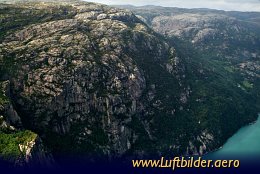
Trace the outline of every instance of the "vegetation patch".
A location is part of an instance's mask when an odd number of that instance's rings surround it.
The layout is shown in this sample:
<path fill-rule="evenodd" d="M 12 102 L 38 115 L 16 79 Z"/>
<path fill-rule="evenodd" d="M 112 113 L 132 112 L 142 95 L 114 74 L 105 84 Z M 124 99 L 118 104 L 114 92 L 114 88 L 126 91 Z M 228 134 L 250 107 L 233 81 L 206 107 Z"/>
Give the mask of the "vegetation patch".
<path fill-rule="evenodd" d="M 19 144 L 24 145 L 26 145 L 28 142 L 33 141 L 37 138 L 37 134 L 27 130 L 23 131 L 19 131 L 10 133 L 6 132 L 7 131 L 0 130 L 0 157 L 6 159 L 16 159 L 24 155 L 24 153 L 20 151 L 19 146 Z"/>
<path fill-rule="evenodd" d="M 3 91 L 1 85 L 0 85 L 0 105 L 4 105 L 4 104 L 8 103 L 9 100 L 8 99 L 7 96 L 6 97 Z M 1 84 L 1 83 L 0 83 Z"/>
<path fill-rule="evenodd" d="M 243 86 L 247 89 L 252 89 L 253 88 L 253 84 L 252 84 L 249 82 L 245 80 L 244 82 L 243 80 Z"/>

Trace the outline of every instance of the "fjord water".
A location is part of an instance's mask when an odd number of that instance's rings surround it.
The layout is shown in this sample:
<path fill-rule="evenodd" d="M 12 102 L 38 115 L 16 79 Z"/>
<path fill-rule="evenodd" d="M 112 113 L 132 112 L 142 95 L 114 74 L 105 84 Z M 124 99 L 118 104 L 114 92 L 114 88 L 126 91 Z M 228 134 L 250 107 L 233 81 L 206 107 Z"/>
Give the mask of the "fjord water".
<path fill-rule="evenodd" d="M 260 157 L 260 113 L 258 119 L 254 124 L 253 124 L 243 127 L 224 144 L 223 147 L 216 151 L 208 154 L 204 157 L 211 159 L 222 159 L 232 157 L 241 158 Z"/>

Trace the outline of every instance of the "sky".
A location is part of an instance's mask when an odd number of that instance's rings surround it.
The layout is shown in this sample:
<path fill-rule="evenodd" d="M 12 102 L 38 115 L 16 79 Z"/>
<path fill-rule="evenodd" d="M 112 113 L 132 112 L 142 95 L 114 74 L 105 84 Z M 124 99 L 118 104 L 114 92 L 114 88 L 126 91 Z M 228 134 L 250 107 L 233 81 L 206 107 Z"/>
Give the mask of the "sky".
<path fill-rule="evenodd" d="M 86 0 L 89 1 L 96 2 L 111 5 L 134 5 L 138 6 L 147 5 L 157 5 L 169 7 L 173 7 L 192 8 L 207 8 L 224 10 L 233 11 L 231 10 L 238 11 L 256 11 L 260 12 L 260 0 Z"/>

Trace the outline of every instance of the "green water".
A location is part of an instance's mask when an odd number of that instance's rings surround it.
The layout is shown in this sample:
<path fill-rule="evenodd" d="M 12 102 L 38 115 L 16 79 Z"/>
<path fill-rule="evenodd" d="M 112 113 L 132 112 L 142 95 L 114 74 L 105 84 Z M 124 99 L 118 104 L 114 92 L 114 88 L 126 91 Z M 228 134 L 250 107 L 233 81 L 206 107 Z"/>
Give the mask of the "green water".
<path fill-rule="evenodd" d="M 251 125 L 246 126 L 242 128 L 224 144 L 223 147 L 216 151 L 208 154 L 204 157 L 213 159 L 216 158 L 221 158 L 227 156 L 233 156 L 231 155 L 238 156 L 242 156 L 259 155 L 260 157 L 260 113 L 257 122 Z"/>

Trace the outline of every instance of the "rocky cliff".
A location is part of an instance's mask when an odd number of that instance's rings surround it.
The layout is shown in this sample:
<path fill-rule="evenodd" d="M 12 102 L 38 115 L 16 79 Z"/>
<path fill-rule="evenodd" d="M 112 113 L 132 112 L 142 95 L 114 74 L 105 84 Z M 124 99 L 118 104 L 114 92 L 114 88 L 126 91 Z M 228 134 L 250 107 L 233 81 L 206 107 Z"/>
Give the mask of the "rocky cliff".
<path fill-rule="evenodd" d="M 5 66 L 2 70 L 10 82 L 10 97 L 17 111 L 21 117 L 21 121 L 24 127 L 38 133 L 50 148 L 56 153 L 68 152 L 96 156 L 118 157 L 135 148 L 145 151 L 142 147 L 145 140 L 153 141 L 157 140 L 156 129 L 152 128 L 158 124 L 154 117 L 160 118 L 159 112 L 165 113 L 169 118 L 173 117 L 183 110 L 190 91 L 182 82 L 184 66 L 175 54 L 175 50 L 171 47 L 160 37 L 130 12 L 91 3 L 76 2 L 74 3 L 28 3 L 16 5 L 7 5 L 1 8 L 17 8 L 21 14 L 28 10 L 36 10 L 53 11 L 63 9 L 63 13 L 71 14 L 58 19 L 50 12 L 51 19 L 26 26 L 6 35 L 0 46 L 2 61 Z"/>
<path fill-rule="evenodd" d="M 123 8 L 127 8 L 138 14 L 139 18 L 152 27 L 156 31 L 170 38 L 182 40 L 198 51 L 199 51 L 202 56 L 219 61 L 225 62 L 234 68 L 237 68 L 243 71 L 246 70 L 246 73 L 251 76 L 259 77 L 259 59 L 260 51 L 259 53 L 260 37 L 260 23 L 256 20 L 260 17 L 260 13 L 254 12 L 229 12 L 217 10 L 205 9 L 192 9 L 168 8 L 153 6 L 136 7 L 132 6 L 120 6 Z M 252 70 L 251 72 L 247 71 L 250 69 Z"/>
<path fill-rule="evenodd" d="M 192 90 L 189 100 L 190 110 L 189 114 L 194 116 L 193 119 L 197 120 L 198 125 L 192 124 L 198 128 L 203 129 L 208 128 L 215 136 L 215 144 L 222 144 L 229 137 L 240 127 L 246 123 L 255 120 L 259 111 L 260 86 L 259 73 L 259 64 L 260 30 L 258 20 L 260 13 L 254 12 L 230 12 L 207 9 L 186 9 L 169 7 L 151 6 L 136 7 L 134 6 L 118 6 L 118 7 L 131 10 L 144 22 L 159 33 L 165 36 L 170 44 L 174 46 L 179 57 L 185 62 L 186 70 L 186 80 Z"/>
<path fill-rule="evenodd" d="M 200 96 L 192 95 L 196 89 L 190 81 L 198 81 L 194 77 L 189 75 L 189 65 L 186 58 L 178 56 L 173 44 L 151 29 L 131 12 L 98 4 L 77 1 L 69 2 L 29 2 L 0 5 L 1 39 L 0 49 L 1 81 L 9 81 L 10 85 L 8 95 L 14 115 L 12 123 L 16 127 L 33 131 L 39 135 L 45 147 L 49 149 L 57 160 L 61 156 L 76 156 L 91 159 L 111 159 L 131 156 L 201 154 L 219 147 L 231 133 L 238 129 L 241 125 L 254 120 L 255 106 L 247 106 L 243 109 L 234 108 L 233 104 L 222 109 L 221 101 L 228 98 L 225 94 L 221 100 L 212 100 L 223 91 L 213 90 L 214 97 L 206 95 L 203 91 Z M 213 77 L 215 72 L 196 69 L 197 74 L 205 76 Z M 240 113 L 236 124 L 229 122 L 227 126 L 222 124 L 233 119 L 237 113 Z M 204 103 L 203 107 L 198 110 L 194 109 L 194 103 Z M 229 125 L 233 126 L 228 135 L 224 136 L 226 130 Z M 207 114 L 212 108 L 215 112 L 213 116 Z M 233 113 L 229 116 L 227 110 L 234 109 Z M 230 93 L 234 96 L 242 98 L 242 95 Z M 213 106 L 207 104 L 207 101 L 214 102 Z M 247 111 L 251 117 L 245 117 Z M 244 98 L 240 103 L 244 104 Z M 5 118 L 8 118 L 5 111 Z"/>
<path fill-rule="evenodd" d="M 24 166 L 22 167 L 43 166 L 47 166 L 51 167 L 54 163 L 53 157 L 43 144 L 42 140 L 38 135 L 31 131 L 25 130 L 22 124 L 20 116 L 17 113 L 9 99 L 8 92 L 10 87 L 8 81 L 0 83 L 1 92 L 0 113 L 0 160 L 8 161 L 10 166 L 14 165 L 17 167 Z"/>

